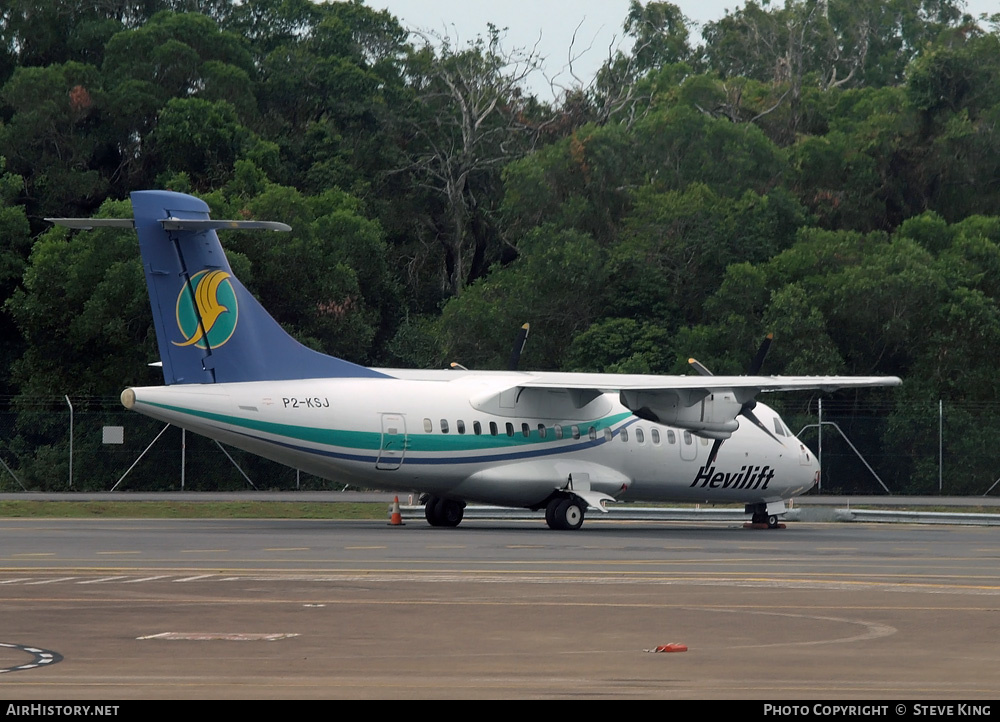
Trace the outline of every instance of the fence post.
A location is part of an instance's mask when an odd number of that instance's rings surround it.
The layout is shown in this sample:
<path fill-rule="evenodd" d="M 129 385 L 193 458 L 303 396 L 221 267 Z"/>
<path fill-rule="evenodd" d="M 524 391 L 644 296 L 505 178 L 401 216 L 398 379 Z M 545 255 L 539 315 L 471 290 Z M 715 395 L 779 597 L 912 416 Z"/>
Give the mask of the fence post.
<path fill-rule="evenodd" d="M 73 485 L 73 444 L 74 426 L 73 407 L 67 394 L 64 397 L 69 407 L 70 413 L 70 420 L 69 453 L 69 488 L 72 489 Z"/>
<path fill-rule="evenodd" d="M 939 399 L 939 495 L 943 493 L 943 400 Z"/>

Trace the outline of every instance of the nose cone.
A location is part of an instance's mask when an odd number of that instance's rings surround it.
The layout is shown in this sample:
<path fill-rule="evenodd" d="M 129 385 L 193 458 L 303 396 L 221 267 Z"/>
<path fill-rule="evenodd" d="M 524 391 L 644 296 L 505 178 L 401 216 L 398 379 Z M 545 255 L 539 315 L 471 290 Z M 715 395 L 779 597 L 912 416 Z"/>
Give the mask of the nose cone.
<path fill-rule="evenodd" d="M 136 396 L 134 390 L 131 388 L 126 388 L 121 394 L 120 399 L 123 406 L 127 409 L 131 409 L 135 406 Z"/>
<path fill-rule="evenodd" d="M 801 493 L 808 491 L 819 484 L 821 476 L 821 471 L 819 463 L 816 457 L 808 447 L 798 441 L 800 449 L 800 458 L 802 475 L 804 480 L 804 487 Z"/>

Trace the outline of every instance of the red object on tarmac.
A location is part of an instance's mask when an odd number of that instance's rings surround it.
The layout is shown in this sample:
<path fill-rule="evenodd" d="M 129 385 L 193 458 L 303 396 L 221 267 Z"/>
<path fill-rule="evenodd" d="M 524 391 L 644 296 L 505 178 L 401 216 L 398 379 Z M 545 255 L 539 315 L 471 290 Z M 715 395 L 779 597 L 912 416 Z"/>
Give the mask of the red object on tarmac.
<path fill-rule="evenodd" d="M 678 652 L 683 652 L 688 651 L 688 647 L 686 645 L 677 643 L 669 643 L 667 644 L 658 646 L 652 650 L 648 650 L 655 653 Z"/>
<path fill-rule="evenodd" d="M 390 520 L 389 525 L 394 526 L 400 526 L 404 525 L 402 520 L 398 496 L 396 496 L 390 508 Z"/>

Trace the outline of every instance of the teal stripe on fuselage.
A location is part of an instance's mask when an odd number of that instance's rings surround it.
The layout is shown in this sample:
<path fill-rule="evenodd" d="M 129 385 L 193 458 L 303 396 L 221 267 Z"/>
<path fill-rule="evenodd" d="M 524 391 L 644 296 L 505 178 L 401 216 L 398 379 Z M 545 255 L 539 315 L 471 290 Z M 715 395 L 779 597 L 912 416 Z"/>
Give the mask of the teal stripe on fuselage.
<path fill-rule="evenodd" d="M 143 401 L 146 405 L 230 425 L 300 441 L 362 451 L 379 452 L 382 434 L 378 432 L 350 431 L 274 423 L 217 413 L 189 409 L 155 402 Z M 552 443 L 558 441 L 574 441 L 569 431 L 573 424 L 567 424 L 563 426 L 564 439 L 556 439 L 552 425 L 546 428 L 546 438 L 541 438 L 537 427 L 531 429 L 526 438 L 518 427 L 513 436 L 481 434 L 435 433 L 407 433 L 406 451 L 420 453 L 464 453 Z M 586 441 L 589 430 L 593 426 L 600 435 L 605 429 L 631 417 L 631 413 L 625 412 L 589 422 L 576 424 L 580 428 L 581 440 Z"/>
<path fill-rule="evenodd" d="M 148 401 L 142 401 L 138 403 L 209 420 L 215 421 L 251 430 L 263 432 L 301 441 L 355 449 L 376 451 L 380 448 L 381 432 L 349 431 L 281 424 L 250 419 L 223 414 L 189 409 L 166 404 Z"/>

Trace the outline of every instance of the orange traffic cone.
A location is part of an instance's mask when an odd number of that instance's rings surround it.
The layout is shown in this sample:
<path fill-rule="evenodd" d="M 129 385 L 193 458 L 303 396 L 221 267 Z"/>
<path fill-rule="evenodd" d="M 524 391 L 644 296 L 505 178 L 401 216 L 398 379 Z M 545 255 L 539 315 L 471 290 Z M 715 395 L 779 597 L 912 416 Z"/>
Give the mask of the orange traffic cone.
<path fill-rule="evenodd" d="M 398 496 L 396 496 L 390 507 L 390 520 L 389 525 L 394 526 L 400 526 L 404 525 L 402 520 Z"/>

